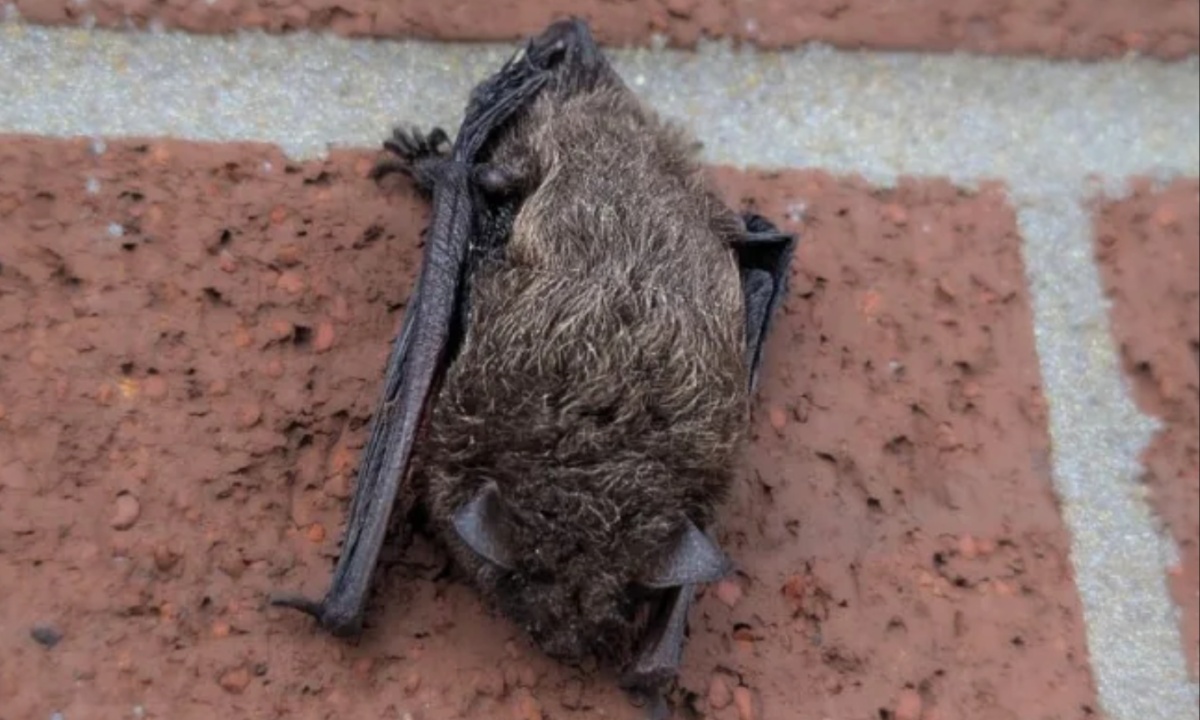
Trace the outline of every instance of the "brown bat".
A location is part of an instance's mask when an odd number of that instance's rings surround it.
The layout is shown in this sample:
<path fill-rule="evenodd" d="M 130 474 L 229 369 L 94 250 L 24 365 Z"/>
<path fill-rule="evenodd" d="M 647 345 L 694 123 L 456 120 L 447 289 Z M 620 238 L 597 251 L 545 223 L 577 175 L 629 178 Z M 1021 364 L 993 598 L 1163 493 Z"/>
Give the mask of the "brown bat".
<path fill-rule="evenodd" d="M 400 487 L 426 507 L 431 528 L 485 599 L 522 629 L 547 655 L 569 663 L 590 656 L 621 669 L 625 689 L 647 699 L 654 719 L 669 715 L 664 692 L 678 672 L 694 588 L 726 576 L 732 564 L 706 531 L 729 490 L 771 319 L 784 294 L 795 240 L 758 215 L 734 213 L 709 186 L 689 136 L 651 111 L 622 82 L 581 20 L 556 21 L 474 91 L 453 146 L 444 131 L 398 131 L 384 144 L 396 157 L 377 167 L 377 177 L 398 171 L 410 175 L 433 205 L 423 265 L 388 365 L 383 392 L 361 463 L 342 550 L 329 591 L 320 602 L 293 595 L 276 596 L 273 603 L 306 611 L 334 634 L 358 633 L 374 569 Z"/>

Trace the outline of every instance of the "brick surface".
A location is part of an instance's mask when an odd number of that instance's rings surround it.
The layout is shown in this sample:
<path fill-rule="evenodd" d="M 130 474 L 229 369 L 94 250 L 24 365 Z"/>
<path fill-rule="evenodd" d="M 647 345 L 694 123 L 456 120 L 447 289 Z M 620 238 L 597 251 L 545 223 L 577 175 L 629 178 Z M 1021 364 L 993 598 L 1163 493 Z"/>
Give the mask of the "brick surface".
<path fill-rule="evenodd" d="M 1181 607 L 1185 650 L 1193 677 L 1200 671 L 1200 523 L 1200 182 L 1184 179 L 1159 190 L 1149 181 L 1137 181 L 1130 198 L 1102 204 L 1096 211 L 1097 254 L 1108 293 L 1112 300 L 1112 325 L 1136 399 L 1143 410 L 1163 420 L 1164 427 L 1144 453 L 1145 481 L 1151 503 L 1180 549 L 1180 565 L 1172 570 L 1172 590 Z"/>
<path fill-rule="evenodd" d="M 88 143 L 8 136 L 0 145 L 0 365 L 0 588 L 0 612 L 10 629 L 0 640 L 0 695 L 14 717 L 125 715 L 133 705 L 177 718 L 244 717 L 501 717 L 508 712 L 640 717 L 604 676 L 582 680 L 531 651 L 512 627 L 482 610 L 468 589 L 440 576 L 442 555 L 419 538 L 385 563 L 367 634 L 359 645 L 328 638 L 294 614 L 264 608 L 265 593 L 277 589 L 323 590 L 336 551 L 346 499 L 386 353 L 415 271 L 425 210 L 403 185 L 388 193 L 363 178 L 371 156 L 340 152 L 327 161 L 296 164 L 261 146 L 120 141 L 97 156 Z M 722 518 L 721 533 L 741 571 L 732 582 L 708 590 L 696 607 L 678 701 L 723 720 L 750 706 L 762 718 L 1089 718 L 1096 708 L 1064 529 L 1051 491 L 1046 422 L 1013 213 L 999 187 L 967 195 L 940 181 L 908 182 L 892 192 L 816 173 L 748 174 L 719 169 L 716 176 L 733 204 L 748 202 L 804 233 L 790 296 L 774 330 L 738 490 Z M 54 648 L 41 647 L 27 631 L 48 623 L 64 636 Z"/>
<path fill-rule="evenodd" d="M 912 0 L 901 3 L 882 3 L 865 0 L 637 0 L 615 3 L 602 0 L 535 2 L 531 0 L 458 0 L 452 3 L 430 3 L 417 0 L 305 0 L 301 2 L 272 2 L 265 0 L 216 0 L 212 2 L 149 2 L 145 0 L 14 0 L 23 16 L 39 23 L 72 24 L 86 20 L 104 27 L 145 26 L 153 20 L 167 27 L 199 32 L 221 32 L 249 28 L 279 32 L 306 29 L 326 29 L 353 36 L 416 37 L 454 40 L 513 40 L 538 31 L 549 21 L 570 12 L 589 19 L 603 42 L 645 44 L 654 33 L 664 34 L 674 45 L 690 46 L 700 37 L 727 38 L 769 48 L 788 47 L 812 40 L 842 47 L 976 52 L 1088 59 L 1115 57 L 1134 51 L 1162 58 L 1179 58 L 1197 51 L 1200 7 L 1194 0 L 1038 0 L 1001 4 L 990 0 Z"/>

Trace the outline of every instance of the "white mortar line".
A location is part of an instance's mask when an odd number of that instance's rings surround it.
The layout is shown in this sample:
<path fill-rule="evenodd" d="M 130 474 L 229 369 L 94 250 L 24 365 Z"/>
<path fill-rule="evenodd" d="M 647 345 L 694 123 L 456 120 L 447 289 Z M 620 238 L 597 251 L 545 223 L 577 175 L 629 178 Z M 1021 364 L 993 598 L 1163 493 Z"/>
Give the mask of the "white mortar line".
<path fill-rule="evenodd" d="M 1200 717 L 1200 691 L 1189 679 L 1180 639 L 1179 611 L 1170 596 L 1165 569 L 1178 561 L 1175 543 L 1162 532 L 1145 498 L 1139 456 L 1160 424 L 1142 414 L 1134 404 L 1110 329 L 1109 306 L 1094 255 L 1092 214 L 1081 199 L 1082 189 L 1063 188 L 1061 193 L 1028 197 L 1017 192 L 1018 216 L 1033 307 L 1035 339 L 1048 403 L 1056 489 L 1063 501 L 1063 516 L 1073 535 L 1073 565 L 1085 613 L 1089 650 L 1102 704 L 1113 720 L 1162 720 Z"/>
<path fill-rule="evenodd" d="M 814 167 L 884 180 L 899 174 L 934 175 L 961 180 L 994 177 L 1052 184 L 1090 174 L 1118 177 L 1140 172 L 1200 174 L 1200 68 L 1196 60 L 1169 65 L 1143 59 L 1089 65 L 1003 58 L 887 53 L 856 54 L 817 48 L 781 53 L 735 52 L 723 44 L 705 44 L 696 52 L 634 50 L 613 52 L 617 66 L 642 95 L 668 115 L 685 120 L 705 144 L 709 160 L 736 165 Z M 319 156 L 328 145 L 376 147 L 393 123 L 400 121 L 456 127 L 469 89 L 510 54 L 513 46 L 348 40 L 326 35 L 265 36 L 256 32 L 222 37 L 167 33 L 122 33 L 8 24 L 0 25 L 0 129 L 52 135 L 164 135 L 196 140 L 259 140 L 278 143 L 295 157 Z"/>
<path fill-rule="evenodd" d="M 1117 358 L 1092 247 L 1085 178 L 1095 175 L 1114 183 L 1139 173 L 1163 178 L 1200 176 L 1200 64 L 1130 60 L 1093 64 L 943 55 L 838 52 L 820 47 L 780 53 L 732 52 L 725 44 L 707 44 L 696 53 L 638 50 L 613 52 L 621 73 L 662 112 L 687 122 L 705 144 L 708 161 L 744 167 L 811 167 L 891 185 L 899 175 L 942 176 L 966 186 L 985 178 L 1005 180 L 1014 193 L 1033 301 L 1035 338 L 1049 406 L 1056 488 L 1063 502 L 1101 705 L 1112 720 L 1186 720 L 1200 717 L 1198 687 L 1188 679 L 1164 569 L 1172 549 L 1137 490 L 1138 455 L 1156 426 L 1133 406 Z M 326 35 L 267 36 L 255 33 L 226 37 L 52 29 L 9 24 L 0 33 L 0 131 L 55 136 L 165 136 L 204 141 L 255 140 L 277 144 L 296 158 L 318 156 L 330 145 L 374 148 L 397 120 L 455 129 L 467 91 L 511 53 L 511 46 L 345 40 Z"/>

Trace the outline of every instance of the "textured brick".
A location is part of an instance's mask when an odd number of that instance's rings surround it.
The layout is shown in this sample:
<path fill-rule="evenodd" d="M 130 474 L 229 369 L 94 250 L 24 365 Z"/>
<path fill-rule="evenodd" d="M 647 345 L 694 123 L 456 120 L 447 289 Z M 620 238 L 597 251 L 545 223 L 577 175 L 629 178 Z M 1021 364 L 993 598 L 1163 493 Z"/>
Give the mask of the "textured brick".
<path fill-rule="evenodd" d="M 217 0 L 213 2 L 148 2 L 144 0 L 15 0 L 24 17 L 41 23 L 74 24 L 87 18 L 104 27 L 144 26 L 153 21 L 170 28 L 207 33 L 249 28 L 278 32 L 317 28 L 352 36 L 417 37 L 449 40 L 512 40 L 539 31 L 548 21 L 570 13 L 589 19 L 601 40 L 613 44 L 645 44 L 657 32 L 674 44 L 691 46 L 701 37 L 727 38 L 770 49 L 817 41 L 842 47 L 992 53 L 1087 59 L 1120 56 L 1133 50 L 1161 58 L 1178 58 L 1197 52 L 1200 6 L 1193 0 L 1035 0 L 1018 3 L 998 3 L 991 0 L 914 0 L 886 3 L 857 0 L 635 0 L 625 2 L 548 0 L 458 0 L 452 3 L 431 3 L 418 0 L 310 0 L 282 3 L 263 0 Z"/>
<path fill-rule="evenodd" d="M 1173 594 L 1181 607 L 1185 650 L 1194 678 L 1200 670 L 1200 508 L 1200 182 L 1183 179 L 1159 190 L 1149 181 L 1138 181 L 1129 198 L 1101 204 L 1096 213 L 1096 248 L 1106 288 L 1113 302 L 1111 310 L 1112 326 L 1139 406 L 1163 421 L 1164 427 L 1144 453 L 1145 481 L 1151 503 L 1180 549 L 1181 562 L 1171 573 Z"/>
<path fill-rule="evenodd" d="M 320 592 L 328 580 L 354 469 L 389 344 L 414 276 L 426 211 L 405 186 L 388 193 L 363 177 L 366 155 L 341 152 L 322 162 L 292 163 L 266 146 L 114 141 L 97 157 L 88 142 L 9 136 L 0 147 L 0 450 L 0 588 L 0 615 L 15 626 L 54 625 L 64 637 L 51 652 L 16 631 L 0 638 L 0 693 L 13 717 L 123 715 L 136 703 L 186 719 L 214 716 L 389 717 L 419 708 L 429 717 L 497 718 L 518 700 L 498 667 L 520 667 L 521 697 L 553 714 L 561 703 L 612 718 L 641 718 L 605 677 L 584 683 L 531 650 L 514 628 L 484 611 L 468 589 L 439 575 L 443 555 L 417 536 L 399 564 L 385 561 L 364 641 L 357 646 L 328 638 L 299 615 L 262 608 L 265 594 L 280 588 Z M 720 184 L 733 204 L 748 202 L 803 233 L 790 296 L 773 332 L 743 470 L 719 530 L 741 572 L 722 593 L 707 592 L 696 607 L 681 683 L 704 705 L 717 675 L 728 691 L 719 719 L 747 704 L 762 717 L 874 717 L 920 709 L 949 718 L 1084 717 L 1095 702 L 1064 529 L 1051 492 L 1046 425 L 1014 217 L 1000 188 L 967 195 L 940 181 L 907 182 L 892 192 L 816 173 L 748 174 L 719 169 Z M 114 502 L 121 492 L 138 497 L 138 521 L 123 531 L 109 527 Z"/>

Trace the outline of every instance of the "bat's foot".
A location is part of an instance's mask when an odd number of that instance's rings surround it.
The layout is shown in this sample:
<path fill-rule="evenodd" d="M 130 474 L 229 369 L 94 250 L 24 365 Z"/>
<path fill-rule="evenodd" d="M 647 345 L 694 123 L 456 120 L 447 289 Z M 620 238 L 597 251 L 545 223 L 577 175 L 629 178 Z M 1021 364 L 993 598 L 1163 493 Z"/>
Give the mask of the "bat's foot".
<path fill-rule="evenodd" d="M 435 176 L 435 168 L 449 157 L 451 146 L 450 138 L 442 128 L 436 127 L 426 133 L 415 127 L 405 129 L 398 127 L 393 129 L 391 137 L 383 142 L 383 146 L 392 156 L 377 163 L 371 171 L 371 179 L 378 181 L 388 175 L 399 173 L 410 177 L 425 191 L 431 190 Z"/>
<path fill-rule="evenodd" d="M 654 667 L 638 667 L 624 674 L 620 683 L 621 687 L 635 696 L 641 696 L 662 695 L 677 675 L 677 668 L 669 666 L 656 666 Z"/>
<path fill-rule="evenodd" d="M 656 663 L 651 658 L 652 652 L 642 657 L 636 665 L 623 674 L 620 680 L 620 686 L 637 705 L 646 707 L 648 720 L 667 720 L 670 716 L 670 711 L 666 701 L 667 690 L 677 675 L 677 665 Z"/>
<path fill-rule="evenodd" d="M 434 157 L 446 157 L 449 153 L 450 138 L 441 127 L 435 127 L 427 133 L 422 132 L 419 128 L 413 127 L 406 129 L 398 127 L 393 129 L 391 138 L 384 141 L 383 147 L 408 162 L 414 163 L 423 159 Z"/>
<path fill-rule="evenodd" d="M 676 677 L 681 664 L 687 616 L 692 600 L 692 586 L 671 589 L 658 607 L 647 628 L 647 635 L 632 664 L 622 673 L 621 686 L 632 692 L 655 693 L 663 691 Z"/>

